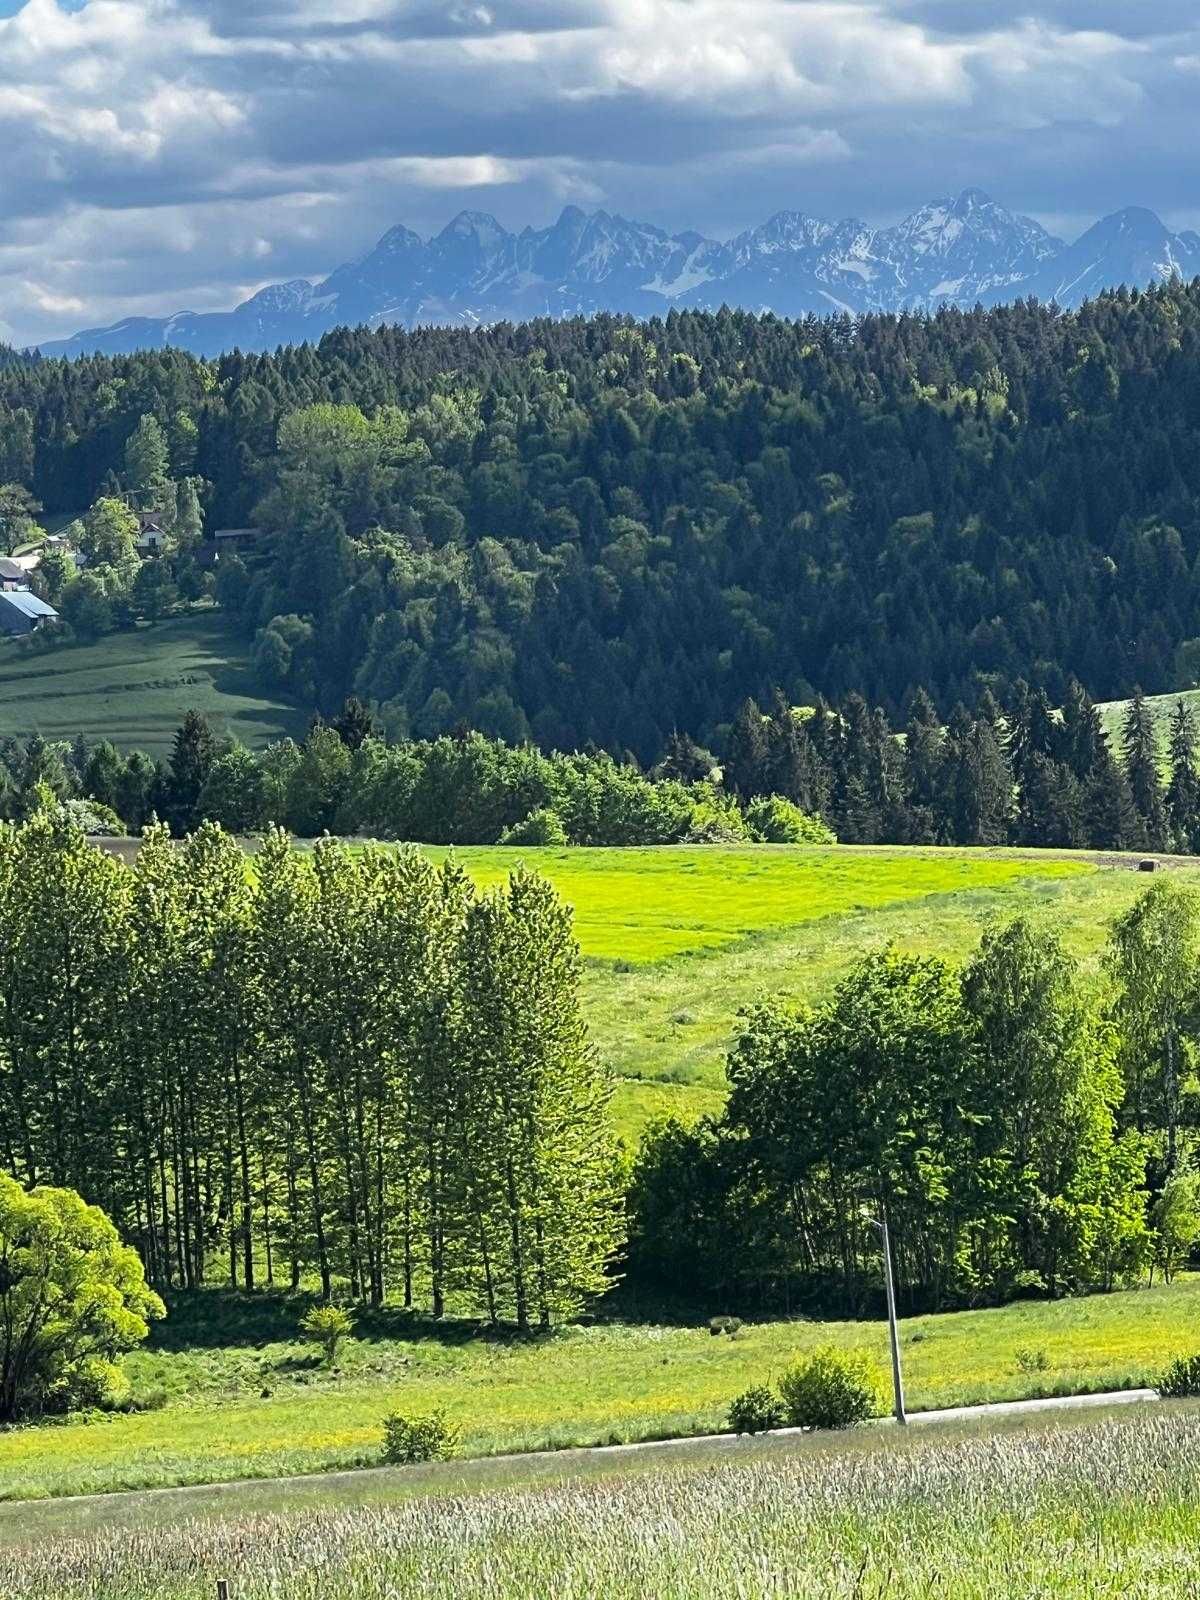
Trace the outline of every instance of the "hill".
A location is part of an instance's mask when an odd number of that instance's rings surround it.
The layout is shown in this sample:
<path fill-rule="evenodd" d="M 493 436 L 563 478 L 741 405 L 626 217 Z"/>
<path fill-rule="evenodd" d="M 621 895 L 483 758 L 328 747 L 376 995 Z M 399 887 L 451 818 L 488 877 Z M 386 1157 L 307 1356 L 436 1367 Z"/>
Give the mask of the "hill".
<path fill-rule="evenodd" d="M 901 726 L 920 687 L 945 721 L 988 687 L 1006 709 L 1020 678 L 1061 706 L 1075 677 L 1095 700 L 1168 691 L 1200 610 L 1200 472 L 1195 397 L 1200 391 L 1200 286 L 1173 281 L 1147 293 L 1113 293 L 1070 314 L 1029 301 L 988 311 L 787 321 L 738 313 L 685 311 L 644 323 L 609 317 L 459 330 L 337 330 L 314 346 L 201 362 L 179 350 L 0 369 L 0 419 L 23 417 L 22 428 L 0 429 L 0 481 L 26 482 L 51 514 L 89 504 L 112 474 L 125 481 L 127 442 L 153 416 L 172 477 L 205 480 L 207 529 L 257 527 L 261 535 L 220 569 L 217 600 L 254 647 L 269 692 L 333 714 L 350 692 L 375 705 L 391 735 L 433 736 L 464 724 L 509 739 L 574 750 L 589 742 L 654 763 L 676 730 L 723 755 L 730 725 L 749 696 L 767 707 L 778 688 L 793 706 L 860 693 Z"/>
<path fill-rule="evenodd" d="M 692 230 L 672 235 L 651 224 L 569 205 L 552 226 L 511 233 L 489 214 L 464 210 L 430 240 L 401 225 L 389 229 L 374 249 L 315 284 L 304 278 L 268 286 L 229 312 L 136 317 L 42 345 L 45 354 L 75 356 L 173 346 L 205 356 L 236 349 L 258 351 L 311 340 L 343 325 L 485 325 L 507 320 L 617 313 L 648 317 L 678 309 L 735 306 L 793 316 L 974 306 L 1033 296 L 1068 307 L 1117 285 L 1141 286 L 1194 275 L 1200 267 L 1200 239 L 1194 233 L 1172 234 L 1152 212 L 1132 207 L 1101 220 L 1069 246 L 1028 217 L 1014 214 L 975 188 L 925 205 L 891 228 L 870 227 L 854 217 L 836 221 L 785 211 L 721 244 Z"/>
<path fill-rule="evenodd" d="M 10 642 L 0 643 L 0 736 L 25 738 L 37 732 L 47 739 L 71 740 L 83 732 L 91 744 L 107 738 L 122 749 L 138 748 L 165 758 L 184 713 L 192 708 L 209 714 L 216 729 L 255 749 L 288 734 L 303 735 L 305 714 L 280 694 L 262 694 L 250 666 L 247 653 L 219 614 L 211 612 L 165 620 L 149 627 L 111 635 L 90 643 L 33 654 Z"/>
<path fill-rule="evenodd" d="M 631 1141 L 649 1119 L 669 1114 L 687 1120 L 718 1110 L 724 1098 L 724 1060 L 736 1027 L 738 1009 L 765 994 L 812 1001 L 826 993 L 862 951 L 893 941 L 902 949 L 959 957 L 973 947 L 987 918 L 1027 913 L 1056 921 L 1072 951 L 1091 964 L 1106 938 L 1108 922 L 1146 886 L 1130 858 L 1108 858 L 1018 851 L 775 847 L 743 849 L 669 847 L 643 850 L 462 849 L 456 853 L 480 884 L 496 882 L 519 860 L 544 873 L 576 911 L 576 931 L 585 957 L 584 1002 L 593 1037 L 619 1078 L 615 1107 L 620 1128 Z"/>

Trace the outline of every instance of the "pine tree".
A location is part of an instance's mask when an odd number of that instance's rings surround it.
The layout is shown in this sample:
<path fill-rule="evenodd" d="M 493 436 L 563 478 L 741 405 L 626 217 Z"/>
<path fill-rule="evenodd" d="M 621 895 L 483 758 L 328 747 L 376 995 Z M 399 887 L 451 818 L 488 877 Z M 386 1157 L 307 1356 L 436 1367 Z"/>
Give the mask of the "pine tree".
<path fill-rule="evenodd" d="M 169 795 L 169 818 L 173 831 L 178 835 L 185 833 L 197 822 L 197 809 L 200 796 L 218 753 L 217 742 L 207 717 L 197 711 L 188 711 L 174 739 L 170 764 Z"/>
<path fill-rule="evenodd" d="M 724 769 L 726 786 L 745 801 L 768 791 L 769 780 L 767 773 L 769 753 L 766 721 L 754 699 L 747 699 L 740 708 L 731 728 Z"/>
<path fill-rule="evenodd" d="M 125 448 L 125 470 L 130 489 L 141 492 L 161 491 L 170 474 L 170 456 L 166 437 L 154 414 L 143 414 L 127 441 Z"/>
<path fill-rule="evenodd" d="M 1140 822 L 1140 831 L 1133 847 L 1161 850 L 1165 847 L 1166 822 L 1156 734 L 1152 716 L 1140 689 L 1135 690 L 1126 710 L 1122 727 L 1122 752 L 1133 805 Z"/>
<path fill-rule="evenodd" d="M 1171 848 L 1184 853 L 1194 853 L 1200 843 L 1200 776 L 1197 772 L 1197 733 L 1194 715 L 1189 705 L 1180 697 L 1172 712 L 1169 730 L 1170 777 L 1165 798 L 1165 808 L 1169 828 Z"/>
<path fill-rule="evenodd" d="M 918 690 L 913 697 L 905 730 L 904 759 L 904 779 L 909 815 L 908 843 L 937 842 L 951 837 L 945 816 L 944 797 L 947 775 L 944 769 L 943 732 L 936 709 L 924 690 Z"/>

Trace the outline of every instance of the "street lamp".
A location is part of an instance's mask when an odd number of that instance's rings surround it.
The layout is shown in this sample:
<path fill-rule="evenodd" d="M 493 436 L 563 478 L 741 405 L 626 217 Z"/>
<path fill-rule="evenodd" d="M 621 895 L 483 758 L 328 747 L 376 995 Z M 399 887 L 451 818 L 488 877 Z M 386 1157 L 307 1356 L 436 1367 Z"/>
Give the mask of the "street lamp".
<path fill-rule="evenodd" d="M 886 1206 L 881 1204 L 881 1218 L 866 1217 L 869 1225 L 876 1230 L 881 1239 L 889 1330 L 894 1396 L 894 1414 L 898 1424 L 907 1426 L 902 1377 L 893 1270 Z"/>

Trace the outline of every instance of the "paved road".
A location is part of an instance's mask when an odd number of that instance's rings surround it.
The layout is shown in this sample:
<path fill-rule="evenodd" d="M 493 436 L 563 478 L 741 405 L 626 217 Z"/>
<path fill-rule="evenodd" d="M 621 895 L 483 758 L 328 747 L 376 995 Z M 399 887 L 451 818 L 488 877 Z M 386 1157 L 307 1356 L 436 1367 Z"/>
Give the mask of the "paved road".
<path fill-rule="evenodd" d="M 165 1521 L 184 1515 L 210 1513 L 250 1495 L 261 1510 L 264 1496 L 273 1497 L 272 1509 L 284 1509 L 287 1504 L 322 1498 L 330 1490 L 361 1489 L 364 1499 L 389 1498 L 397 1491 L 419 1491 L 421 1484 L 451 1478 L 464 1489 L 504 1481 L 509 1468 L 526 1468 L 531 1480 L 569 1470 L 572 1464 L 655 1451 L 683 1459 L 694 1451 L 735 1451 L 748 1447 L 746 1439 L 727 1433 L 666 1440 L 454 1460 L 424 1467 L 355 1469 L 271 1479 L 257 1479 L 0 1504 L 0 1536 L 7 1529 L 20 1530 L 27 1519 L 47 1534 L 85 1531 L 89 1527 L 132 1520 L 142 1524 L 158 1515 Z M 1039 1399 L 911 1413 L 908 1421 L 914 1425 L 979 1421 L 1061 1410 L 1092 1409 L 1158 1401 L 1158 1394 L 1150 1388 L 1076 1396 Z M 830 1438 L 792 1427 L 757 1436 L 757 1441 L 795 1441 L 803 1437 Z M 876 1426 L 895 1426 L 892 1418 L 883 1418 Z"/>

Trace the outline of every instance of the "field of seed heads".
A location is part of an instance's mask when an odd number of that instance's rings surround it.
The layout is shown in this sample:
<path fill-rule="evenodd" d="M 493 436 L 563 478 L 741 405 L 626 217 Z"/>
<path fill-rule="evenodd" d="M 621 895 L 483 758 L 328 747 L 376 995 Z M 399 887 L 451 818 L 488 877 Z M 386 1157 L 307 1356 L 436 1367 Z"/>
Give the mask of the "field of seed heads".
<path fill-rule="evenodd" d="M 909 1436 L 874 1431 L 789 1444 L 747 1442 L 744 1452 L 647 1465 L 644 1458 L 547 1485 L 514 1482 L 480 1492 L 432 1493 L 368 1507 L 330 1502 L 298 1512 L 197 1519 L 166 1527 L 128 1526 L 22 1545 L 20 1533 L 0 1550 L 0 1595 L 8 1600 L 212 1600 L 219 1576 L 229 1581 L 231 1600 L 395 1600 L 399 1597 L 586 1600 L 740 1600 L 943 1597 L 1135 1597 L 1200 1596 L 1200 1410 L 1166 1406 L 1140 1413 L 1056 1419 L 996 1432 L 922 1430 Z"/>

